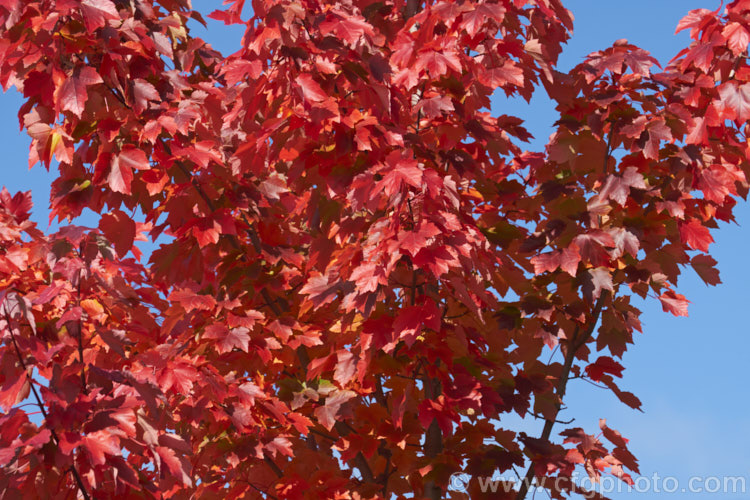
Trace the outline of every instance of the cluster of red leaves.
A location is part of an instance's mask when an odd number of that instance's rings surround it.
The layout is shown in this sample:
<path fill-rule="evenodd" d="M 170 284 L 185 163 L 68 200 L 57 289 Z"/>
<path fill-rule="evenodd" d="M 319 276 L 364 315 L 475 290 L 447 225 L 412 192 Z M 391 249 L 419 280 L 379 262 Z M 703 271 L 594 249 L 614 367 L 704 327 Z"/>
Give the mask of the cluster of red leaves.
<path fill-rule="evenodd" d="M 561 444 L 550 437 L 569 379 L 583 376 L 607 385 L 625 404 L 639 408 L 637 397 L 617 387 L 621 358 L 640 323 L 630 295 L 653 296 L 672 314 L 687 315 L 687 299 L 673 290 L 682 267 L 690 264 L 709 285 L 720 282 L 708 249 L 717 220 L 730 221 L 736 198 L 747 196 L 750 67 L 746 62 L 750 23 L 750 1 L 734 1 L 725 12 L 694 11 L 679 24 L 695 41 L 661 73 L 646 52 L 623 41 L 592 55 L 566 75 L 554 69 L 557 57 L 572 28 L 572 17 L 558 0 L 329 2 L 320 0 L 254 0 L 252 20 L 242 21 L 244 0 L 229 0 L 212 18 L 247 25 L 240 51 L 225 58 L 188 31 L 187 20 L 204 21 L 187 0 L 7 0 L 0 2 L 0 83 L 24 92 L 20 120 L 32 138 L 30 163 L 58 161 L 59 176 L 52 187 L 52 217 L 74 219 L 87 207 L 102 216 L 97 230 L 72 226 L 46 237 L 28 221 L 29 195 L 0 196 L 0 288 L 2 294 L 0 364 L 0 488 L 10 499 L 42 491 L 54 497 L 305 498 L 441 497 L 451 472 L 489 476 L 532 461 L 527 477 L 560 478 L 550 492 L 555 499 L 580 490 L 569 478 L 579 463 L 595 478 L 606 470 L 628 482 L 637 465 L 620 434 L 600 424 L 612 450 L 579 428 L 564 430 Z M 528 153 L 520 145 L 529 138 L 520 118 L 488 113 L 493 91 L 528 98 L 540 86 L 557 102 L 561 120 L 544 153 Z M 513 412 L 546 420 L 540 439 L 504 427 L 503 416 Z M 163 242 L 143 266 L 135 239 Z M 40 424 L 33 424 L 21 403 L 30 396 L 44 414 Z M 562 362 L 544 363 L 543 346 L 561 346 Z"/>

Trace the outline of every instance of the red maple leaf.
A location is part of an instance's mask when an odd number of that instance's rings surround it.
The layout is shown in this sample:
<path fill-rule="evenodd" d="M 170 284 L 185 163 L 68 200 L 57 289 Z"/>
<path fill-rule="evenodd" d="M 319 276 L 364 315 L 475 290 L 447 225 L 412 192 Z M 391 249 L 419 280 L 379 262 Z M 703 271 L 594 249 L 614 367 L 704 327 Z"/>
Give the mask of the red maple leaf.
<path fill-rule="evenodd" d="M 179 303 L 188 313 L 194 309 L 203 310 L 210 310 L 215 306 L 216 302 L 214 298 L 208 295 L 204 295 L 198 294 L 191 290 L 186 288 L 177 289 L 170 293 L 168 300 Z"/>
<path fill-rule="evenodd" d="M 327 99 L 327 95 L 320 86 L 313 78 L 310 74 L 305 73 L 298 76 L 295 83 L 300 90 L 303 98 L 307 101 L 316 102 L 321 102 Z"/>
<path fill-rule="evenodd" d="M 470 37 L 474 37 L 479 33 L 486 22 L 491 20 L 499 24 L 502 22 L 506 11 L 505 7 L 499 3 L 479 3 L 472 6 L 473 8 L 462 14 L 462 18 L 461 27 L 466 30 Z"/>
<path fill-rule="evenodd" d="M 523 70 L 511 61 L 506 61 L 503 66 L 481 70 L 478 75 L 478 78 L 481 83 L 492 88 L 501 87 L 508 84 L 514 85 L 520 87 L 524 86 L 524 77 Z"/>
<path fill-rule="evenodd" d="M 333 35 L 351 45 L 358 41 L 363 35 L 373 36 L 374 32 L 373 27 L 362 18 L 358 16 L 352 16 L 347 14 L 341 13 L 337 17 L 323 22 L 320 26 L 321 33 L 325 35 Z"/>
<path fill-rule="evenodd" d="M 358 359 L 354 354 L 346 350 L 339 350 L 336 354 L 336 360 L 337 358 L 334 374 L 334 380 L 339 383 L 342 387 L 346 386 L 348 382 L 352 380 L 355 376 Z"/>
<path fill-rule="evenodd" d="M 205 338 L 217 340 L 215 347 L 220 354 L 232 351 L 235 348 L 248 352 L 250 338 L 248 329 L 243 327 L 227 328 L 225 325 L 219 324 L 207 326 L 204 335 Z"/>
<path fill-rule="evenodd" d="M 160 101 L 160 95 L 154 86 L 148 81 L 141 79 L 135 79 L 133 82 L 133 87 L 134 109 L 138 112 L 144 111 L 148 106 L 148 101 Z"/>
<path fill-rule="evenodd" d="M 389 156 L 388 161 L 390 169 L 376 185 L 374 189 L 383 191 L 386 196 L 391 196 L 398 192 L 406 185 L 412 186 L 418 188 L 422 186 L 423 171 L 415 160 L 401 158 L 401 153 L 395 153 Z"/>
<path fill-rule="evenodd" d="M 118 438 L 115 434 L 103 430 L 89 433 L 81 439 L 81 446 L 88 452 L 92 462 L 97 465 L 104 465 L 107 460 L 107 455 L 120 455 L 121 451 L 120 442 Z"/>
<path fill-rule="evenodd" d="M 0 202 L 2 209 L 13 216 L 17 222 L 22 222 L 28 219 L 33 204 L 30 191 L 15 193 L 11 198 L 10 194 L 4 186 L 0 192 Z"/>
<path fill-rule="evenodd" d="M 722 34 L 727 40 L 728 45 L 736 57 L 747 50 L 748 44 L 750 44 L 750 35 L 743 25 L 737 22 L 733 22 L 726 25 L 722 31 Z"/>
<path fill-rule="evenodd" d="M 675 34 L 686 29 L 691 29 L 691 37 L 693 37 L 697 32 L 700 26 L 704 21 L 709 19 L 711 11 L 707 9 L 696 9 L 692 10 L 678 22 L 675 32 Z"/>
<path fill-rule="evenodd" d="M 338 414 L 342 405 L 356 396 L 355 392 L 347 390 L 337 390 L 327 396 L 323 405 L 315 409 L 314 413 L 320 424 L 330 431 L 336 423 Z"/>
<path fill-rule="evenodd" d="M 82 0 L 81 5 L 86 29 L 91 32 L 106 25 L 107 21 L 112 20 L 119 20 L 120 16 L 114 3 L 110 0 Z"/>
<path fill-rule="evenodd" d="M 102 215 L 99 223 L 99 227 L 110 242 L 113 244 L 118 255 L 122 257 L 130 251 L 133 245 L 136 235 L 136 223 L 126 214 L 119 210 L 113 210 L 112 212 Z"/>
<path fill-rule="evenodd" d="M 750 84 L 739 85 L 737 82 L 729 81 L 719 87 L 719 94 L 725 118 L 736 120 L 738 122 L 746 122 L 750 117 Z"/>
<path fill-rule="evenodd" d="M 696 272 L 705 283 L 711 285 L 717 285 L 721 283 L 718 269 L 716 269 L 717 261 L 708 255 L 698 254 L 691 259 L 691 265 Z"/>
<path fill-rule="evenodd" d="M 585 275 L 583 275 L 583 283 L 582 290 L 585 296 L 589 298 L 592 301 L 596 300 L 600 297 L 602 290 L 614 291 L 612 276 L 609 270 L 603 267 L 599 267 L 597 268 L 589 269 Z"/>
<path fill-rule="evenodd" d="M 430 77 L 436 79 L 446 74 L 450 69 L 460 74 L 462 70 L 461 62 L 455 53 L 447 51 L 426 50 L 419 52 L 416 63 L 414 68 L 416 72 L 420 72 L 426 69 Z"/>
<path fill-rule="evenodd" d="M 155 450 L 159 457 L 162 464 L 166 466 L 167 471 L 180 480 L 181 483 L 185 485 L 192 485 L 192 480 L 190 476 L 190 469 L 189 462 L 177 456 L 176 452 L 172 449 L 164 446 L 156 446 Z"/>
<path fill-rule="evenodd" d="M 710 233 L 709 229 L 702 224 L 697 220 L 691 220 L 680 224 L 679 229 L 681 240 L 691 248 L 705 252 L 708 252 L 710 244 L 714 242 L 713 238 Z"/>
<path fill-rule="evenodd" d="M 618 377 L 622 377 L 622 372 L 624 368 L 621 364 L 615 361 L 611 357 L 605 356 L 600 356 L 595 362 L 586 366 L 586 373 L 594 381 L 600 381 L 604 373 L 608 373 Z"/>
<path fill-rule="evenodd" d="M 134 176 L 128 160 L 121 162 L 119 156 L 115 156 L 112 161 L 107 181 L 112 191 L 127 195 L 131 194 L 131 186 Z"/>
<path fill-rule="evenodd" d="M 118 156 L 118 164 L 126 166 L 134 170 L 147 170 L 151 168 L 147 156 L 142 150 L 131 147 L 125 147 L 120 152 Z"/>
<path fill-rule="evenodd" d="M 12 407 L 28 397 L 30 390 L 30 386 L 28 378 L 24 374 L 19 374 L 18 376 L 6 379 L 0 388 L 0 407 L 4 412 L 8 412 Z"/>
<path fill-rule="evenodd" d="M 59 98 L 62 110 L 68 110 L 80 117 L 84 110 L 88 98 L 87 89 L 88 86 L 104 82 L 101 77 L 93 67 L 83 67 L 66 79 L 59 89 Z"/>

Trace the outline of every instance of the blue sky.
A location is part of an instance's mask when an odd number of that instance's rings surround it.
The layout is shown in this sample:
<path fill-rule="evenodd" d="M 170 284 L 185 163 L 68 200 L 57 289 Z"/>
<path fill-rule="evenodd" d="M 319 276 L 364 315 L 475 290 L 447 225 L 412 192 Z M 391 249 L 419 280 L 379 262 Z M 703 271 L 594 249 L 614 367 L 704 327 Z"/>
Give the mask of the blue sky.
<path fill-rule="evenodd" d="M 576 418 L 575 424 L 594 431 L 599 418 L 607 418 L 608 424 L 630 439 L 630 450 L 639 458 L 642 476 L 651 478 L 655 472 L 662 478 L 669 476 L 680 479 L 679 490 L 673 494 L 651 492 L 607 493 L 612 499 L 691 498 L 747 498 L 750 494 L 750 406 L 746 380 L 748 324 L 750 269 L 745 260 L 747 246 L 750 241 L 750 206 L 741 202 L 736 211 L 737 226 L 724 224 L 713 234 L 716 242 L 711 248 L 712 255 L 718 260 L 723 283 L 717 287 L 707 287 L 692 270 L 686 270 L 677 288 L 692 301 L 688 318 L 677 318 L 662 311 L 660 305 L 652 301 L 636 303 L 643 311 L 644 334 L 636 334 L 635 343 L 624 357 L 625 373 L 619 386 L 638 395 L 643 403 L 643 414 L 620 403 L 614 395 L 581 381 L 572 381 L 565 401 L 569 409 L 561 415 L 561 419 Z M 575 16 L 575 31 L 560 60 L 560 69 L 566 70 L 579 63 L 586 54 L 609 46 L 617 39 L 624 38 L 650 52 L 664 65 L 689 42 L 686 32 L 674 35 L 675 25 L 689 10 L 699 8 L 717 9 L 719 2 L 712 0 L 631 0 L 627 2 L 586 0 L 562 0 Z M 529 106 L 522 102 L 503 113 L 516 113 L 527 120 L 527 126 L 543 143 L 549 135 L 554 117 L 553 105 L 545 99 L 535 99 Z M 709 477 L 744 476 L 748 489 L 748 494 L 681 492 L 692 476 Z M 695 481 L 693 486 L 715 487 L 715 479 Z M 672 489 L 672 482 L 650 481 Z M 541 422 L 531 425 L 541 430 Z M 638 488 L 647 484 L 642 479 Z"/>
<path fill-rule="evenodd" d="M 659 304 L 649 301 L 639 305 L 643 311 L 644 335 L 636 334 L 636 343 L 624 357 L 625 372 L 621 387 L 638 395 L 643 402 L 644 414 L 631 410 L 609 393 L 580 381 L 570 383 L 566 404 L 569 408 L 560 418 L 576 418 L 575 423 L 590 431 L 597 429 L 598 418 L 607 418 L 609 425 L 631 440 L 631 451 L 639 458 L 643 477 L 675 477 L 681 480 L 675 498 L 702 498 L 708 496 L 727 498 L 747 498 L 749 494 L 702 494 L 681 492 L 691 476 L 710 477 L 743 476 L 750 492 L 750 410 L 746 379 L 749 298 L 750 268 L 745 261 L 745 253 L 750 237 L 750 206 L 741 203 L 736 211 L 737 225 L 723 225 L 714 234 L 713 256 L 718 260 L 723 285 L 708 287 L 689 269 L 679 283 L 679 291 L 692 301 L 689 318 L 676 318 L 663 312 Z M 560 68 L 565 70 L 580 62 L 586 54 L 606 47 L 623 37 L 649 51 L 664 64 L 687 43 L 687 34 L 673 35 L 677 22 L 689 9 L 718 7 L 718 0 L 562 0 L 575 16 L 575 32 L 560 61 Z M 53 177 L 37 165 L 30 172 L 27 168 L 28 137 L 18 131 L 17 111 L 21 98 L 12 90 L 0 96 L 0 132 L 3 138 L 5 170 L 0 181 L 9 191 L 32 190 L 35 205 L 33 218 L 47 228 L 49 185 Z M 515 114 L 527 120 L 527 126 L 537 137 L 533 147 L 540 147 L 551 132 L 555 116 L 553 107 L 548 100 L 539 97 L 530 103 L 498 101 L 493 112 Z M 210 22 L 209 32 L 196 27 L 196 34 L 209 40 L 225 54 L 235 51 L 243 30 Z M 669 496 L 653 492 L 607 493 L 613 499 L 646 499 Z M 194 5 L 204 13 L 220 6 L 220 0 L 198 0 Z M 531 421 L 523 423 L 524 431 L 538 436 L 542 423 Z M 78 223 L 93 224 L 92 217 Z M 536 498 L 547 498 L 539 492 Z"/>

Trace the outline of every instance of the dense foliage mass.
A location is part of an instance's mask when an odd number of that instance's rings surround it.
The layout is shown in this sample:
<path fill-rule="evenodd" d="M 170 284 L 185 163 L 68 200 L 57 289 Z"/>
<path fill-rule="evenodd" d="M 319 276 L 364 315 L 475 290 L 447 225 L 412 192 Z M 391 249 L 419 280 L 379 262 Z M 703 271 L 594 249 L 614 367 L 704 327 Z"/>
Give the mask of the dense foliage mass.
<path fill-rule="evenodd" d="M 556 60 L 573 27 L 572 17 L 559 0 L 342 0 L 257 0 L 243 12 L 244 0 L 229 0 L 212 18 L 247 26 L 239 51 L 224 57 L 188 29 L 202 18 L 186 0 L 0 0 L 0 83 L 24 93 L 20 122 L 32 138 L 30 163 L 60 170 L 51 195 L 52 216 L 72 223 L 46 235 L 29 220 L 30 193 L 0 193 L 0 493 L 7 498 L 122 498 L 469 498 L 525 498 L 527 484 L 517 493 L 448 492 L 449 474 L 462 470 L 479 477 L 509 472 L 544 483 L 554 499 L 582 492 L 569 478 L 580 465 L 593 477 L 609 472 L 627 482 L 639 468 L 623 437 L 603 421 L 598 428 L 553 430 L 570 379 L 583 377 L 606 386 L 633 409 L 641 402 L 617 386 L 621 358 L 641 324 L 631 296 L 652 297 L 674 315 L 686 315 L 688 301 L 673 288 L 683 267 L 692 266 L 709 285 L 720 282 L 708 249 L 718 221 L 730 221 L 736 199 L 748 195 L 748 120 L 750 116 L 750 0 L 735 0 L 722 11 L 694 10 L 679 24 L 694 40 L 662 71 L 647 52 L 624 41 L 590 56 L 567 74 L 556 70 Z M 528 99 L 539 91 L 555 100 L 560 117 L 544 151 L 526 152 L 522 117 L 490 114 L 490 97 L 497 92 Z M 527 436 L 503 423 L 509 413 L 544 421 L 541 436 Z M 71 225 L 86 207 L 101 216 L 97 229 Z M 158 247 L 144 259 L 134 241 L 154 241 Z M 561 353 L 547 363 L 545 345 Z"/>

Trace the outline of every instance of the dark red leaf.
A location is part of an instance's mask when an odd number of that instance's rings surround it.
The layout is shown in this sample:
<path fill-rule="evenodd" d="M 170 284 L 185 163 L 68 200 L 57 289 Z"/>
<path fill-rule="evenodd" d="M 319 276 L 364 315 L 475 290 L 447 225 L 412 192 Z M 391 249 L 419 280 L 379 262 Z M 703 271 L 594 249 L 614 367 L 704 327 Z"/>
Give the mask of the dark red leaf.
<path fill-rule="evenodd" d="M 586 373 L 594 381 L 600 381 L 604 373 L 609 373 L 617 377 L 622 377 L 622 372 L 624 368 L 621 364 L 615 361 L 611 357 L 605 356 L 601 356 L 593 363 L 586 366 Z"/>
<path fill-rule="evenodd" d="M 691 259 L 691 265 L 696 272 L 705 283 L 709 285 L 717 285 L 721 283 L 718 269 L 716 269 L 717 261 L 708 255 L 698 254 Z"/>
<path fill-rule="evenodd" d="M 210 339 L 216 339 L 215 347 L 220 354 L 232 351 L 235 347 L 247 353 L 250 339 L 248 328 L 238 327 L 230 329 L 223 325 L 219 324 L 215 324 L 207 327 L 203 337 Z"/>
<path fill-rule="evenodd" d="M 99 223 L 99 227 L 106 237 L 114 246 L 117 253 L 120 257 L 123 257 L 129 252 L 133 246 L 136 234 L 136 224 L 128 215 L 119 210 L 113 210 L 112 212 L 102 215 Z"/>

